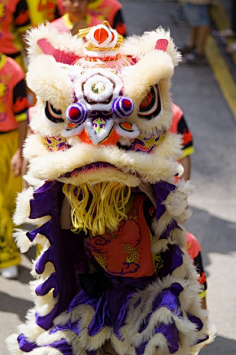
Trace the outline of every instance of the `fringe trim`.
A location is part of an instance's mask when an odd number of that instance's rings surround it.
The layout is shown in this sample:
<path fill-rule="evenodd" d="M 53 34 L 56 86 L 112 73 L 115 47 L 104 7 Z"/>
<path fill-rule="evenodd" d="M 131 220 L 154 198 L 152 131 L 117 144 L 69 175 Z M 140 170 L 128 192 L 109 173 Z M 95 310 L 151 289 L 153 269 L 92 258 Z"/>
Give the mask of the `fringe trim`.
<path fill-rule="evenodd" d="M 14 229 L 14 233 L 13 236 L 15 239 L 18 247 L 22 253 L 24 253 L 28 251 L 30 247 L 31 247 L 34 245 L 38 245 L 38 244 L 46 247 L 47 249 L 50 245 L 46 237 L 40 234 L 38 234 L 32 243 L 26 235 L 28 231 L 20 229 Z"/>
<path fill-rule="evenodd" d="M 196 309 L 198 316 L 203 319 L 206 317 L 206 312 L 200 309 L 200 299 L 198 299 L 198 295 L 195 288 L 197 281 L 195 281 L 195 285 L 188 281 L 180 280 L 172 276 L 168 276 L 162 281 L 158 281 L 148 286 L 145 290 L 136 292 L 130 303 L 127 324 L 122 329 L 122 334 L 124 338 L 128 336 L 128 337 L 137 347 L 142 341 L 151 337 L 153 328 L 157 323 L 161 322 L 166 324 L 171 323 L 171 320 L 174 319 L 178 329 L 183 332 L 189 337 L 191 337 L 189 344 L 194 343 L 195 338 L 199 336 L 200 332 L 195 332 L 191 335 L 192 330 L 196 330 L 194 325 L 187 319 L 180 321 L 179 318 L 166 308 L 164 310 L 160 309 L 151 315 L 147 329 L 138 335 L 138 331 L 143 319 L 149 314 L 153 301 L 158 294 L 175 282 L 181 284 L 184 289 L 180 294 L 179 298 L 181 303 L 181 308 L 183 312 L 189 311 L 189 305 L 197 303 Z M 134 310 L 134 306 L 139 299 L 141 299 L 140 304 Z"/>
<path fill-rule="evenodd" d="M 18 194 L 15 213 L 14 212 L 13 220 L 14 224 L 19 226 L 25 223 L 31 224 L 34 225 L 40 225 L 45 223 L 51 219 L 51 216 L 47 216 L 35 219 L 31 219 L 27 217 L 30 215 L 30 200 L 34 198 L 33 197 L 34 189 L 31 187 L 27 188 L 29 189 L 24 190 L 19 194 Z"/>
<path fill-rule="evenodd" d="M 26 235 L 27 231 L 19 229 L 14 229 L 14 232 L 13 237 L 15 238 L 16 242 L 17 245 L 21 252 L 23 253 L 27 252 L 32 245 L 31 241 L 30 241 Z"/>
<path fill-rule="evenodd" d="M 104 234 L 107 230 L 114 231 L 121 220 L 126 219 L 125 208 L 129 200 L 131 192 L 131 188 L 127 187 L 127 186 L 115 183 L 109 183 L 103 182 L 95 185 L 91 184 L 89 185 L 85 184 L 78 186 L 79 187 L 65 184 L 63 187 L 63 192 L 66 196 L 71 206 L 71 219 L 73 227 L 72 231 L 75 232 L 82 229 L 86 232 L 89 230 L 93 235 Z"/>

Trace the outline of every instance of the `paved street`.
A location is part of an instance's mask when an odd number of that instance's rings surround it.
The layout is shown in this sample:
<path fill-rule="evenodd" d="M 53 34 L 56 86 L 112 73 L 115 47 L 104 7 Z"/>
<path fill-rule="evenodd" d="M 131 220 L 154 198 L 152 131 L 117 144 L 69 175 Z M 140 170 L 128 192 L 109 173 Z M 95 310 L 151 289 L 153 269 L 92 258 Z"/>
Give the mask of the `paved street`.
<path fill-rule="evenodd" d="M 226 100 L 217 80 L 214 71 L 210 65 L 200 67 L 179 65 L 174 75 L 171 89 L 174 102 L 182 107 L 194 137 L 195 153 L 192 158 L 192 180 L 196 187 L 194 194 L 190 198 L 190 205 L 193 211 L 193 215 L 187 223 L 187 227 L 201 242 L 204 265 L 207 273 L 208 283 L 207 297 L 210 320 L 214 322 L 218 329 L 218 337 L 212 345 L 202 351 L 201 355 L 236 355 L 236 207 L 236 185 L 235 181 L 236 171 L 236 122 L 232 108 Z M 32 306 L 31 297 L 28 282 L 31 278 L 30 273 L 30 259 L 34 257 L 34 249 L 23 260 L 20 270 L 20 280 L 7 281 L 0 277 L 0 355 L 8 355 L 4 342 L 6 337 L 12 333 L 23 320 L 27 309 Z M 185 44 L 188 37 L 188 27 L 177 27 L 171 22 L 170 14 L 177 6 L 176 2 L 164 0 L 148 1 L 149 0 L 131 1 L 123 0 L 124 14 L 128 27 L 129 34 L 141 34 L 145 31 L 153 29 L 161 25 L 165 28 L 170 28 L 172 36 L 179 47 Z M 232 65 L 233 61 L 227 55 L 224 59 L 227 65 Z M 228 13 L 230 1 L 221 1 Z"/>

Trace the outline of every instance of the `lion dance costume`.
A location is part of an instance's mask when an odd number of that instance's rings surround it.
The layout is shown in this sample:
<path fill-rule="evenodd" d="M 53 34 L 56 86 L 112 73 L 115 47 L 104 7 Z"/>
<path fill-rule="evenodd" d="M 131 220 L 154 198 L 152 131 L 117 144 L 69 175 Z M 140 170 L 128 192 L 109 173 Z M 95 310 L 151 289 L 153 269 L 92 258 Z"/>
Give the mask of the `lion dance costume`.
<path fill-rule="evenodd" d="M 28 178 L 35 187 L 24 190 L 18 198 L 15 221 L 18 225 L 24 222 L 35 224 L 35 230 L 17 232 L 18 244 L 22 251 L 27 251 L 30 245 L 40 243 L 44 248 L 34 263 L 33 272 L 35 279 L 31 285 L 36 306 L 28 312 L 26 323 L 20 326 L 18 334 L 14 334 L 8 338 L 8 346 L 11 354 L 52 355 L 97 355 L 107 340 L 119 355 L 181 355 L 196 354 L 211 338 L 207 315 L 201 308 L 198 294 L 200 290 L 196 272 L 185 250 L 185 233 L 177 222 L 189 216 L 186 199 L 192 188 L 187 184 L 174 185 L 174 178 L 179 172 L 178 158 L 181 154 L 180 138 L 169 131 L 172 117 L 169 92 L 171 75 L 179 60 L 179 55 L 169 34 L 161 28 L 138 37 L 130 37 L 126 41 L 105 23 L 94 27 L 80 31 L 76 38 L 68 34 L 60 34 L 46 25 L 30 31 L 28 36 L 29 48 L 28 86 L 37 94 L 37 102 L 30 126 L 34 133 L 26 141 L 24 153 L 30 163 Z M 155 197 L 155 206 L 141 190 L 140 184 L 149 184 Z"/>

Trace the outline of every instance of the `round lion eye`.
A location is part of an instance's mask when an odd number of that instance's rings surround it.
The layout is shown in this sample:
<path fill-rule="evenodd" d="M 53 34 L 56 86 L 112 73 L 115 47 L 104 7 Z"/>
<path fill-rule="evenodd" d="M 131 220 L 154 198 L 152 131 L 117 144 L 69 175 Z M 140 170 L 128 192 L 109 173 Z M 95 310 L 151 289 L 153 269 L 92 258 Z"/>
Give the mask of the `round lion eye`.
<path fill-rule="evenodd" d="M 161 102 L 159 93 L 159 89 L 157 85 L 156 85 L 152 87 L 150 91 L 142 101 L 139 107 L 138 116 L 143 119 L 150 120 L 156 117 L 161 111 Z"/>
<path fill-rule="evenodd" d="M 56 123 L 60 123 L 64 122 L 64 119 L 62 117 L 62 111 L 55 108 L 52 104 L 47 101 L 46 104 L 45 109 L 45 113 L 48 119 L 53 122 Z"/>
<path fill-rule="evenodd" d="M 147 95 L 142 101 L 140 105 L 140 110 L 142 110 L 146 108 L 151 104 L 152 100 L 152 95 L 150 91 Z"/>

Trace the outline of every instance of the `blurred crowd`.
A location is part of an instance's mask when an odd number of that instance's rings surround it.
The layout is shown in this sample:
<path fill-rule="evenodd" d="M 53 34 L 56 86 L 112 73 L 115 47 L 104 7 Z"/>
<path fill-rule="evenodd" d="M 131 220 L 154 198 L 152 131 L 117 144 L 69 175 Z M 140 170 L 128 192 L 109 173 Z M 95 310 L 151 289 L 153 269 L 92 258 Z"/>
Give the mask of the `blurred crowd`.
<path fill-rule="evenodd" d="M 176 9 L 171 15 L 173 22 L 178 26 L 185 26 L 189 28 L 189 35 L 187 43 L 185 44 L 179 49 L 183 57 L 182 63 L 192 65 L 206 64 L 207 62 L 205 55 L 205 49 L 207 37 L 211 29 L 211 13 L 215 7 L 221 8 L 221 4 L 220 0 L 174 0 L 179 3 Z M 214 31 L 215 33 L 220 39 L 225 48 L 226 53 L 232 54 L 236 53 L 236 0 L 231 0 L 230 7 L 230 18 L 231 22 L 230 26 L 219 31 Z"/>

